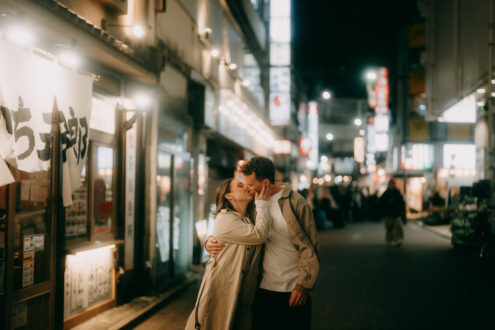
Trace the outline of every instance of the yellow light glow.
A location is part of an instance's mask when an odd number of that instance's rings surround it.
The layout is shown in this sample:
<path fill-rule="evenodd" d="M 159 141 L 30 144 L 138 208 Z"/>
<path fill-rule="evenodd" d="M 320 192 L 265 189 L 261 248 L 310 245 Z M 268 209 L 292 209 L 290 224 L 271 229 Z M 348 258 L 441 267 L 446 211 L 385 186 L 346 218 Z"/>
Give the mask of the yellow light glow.
<path fill-rule="evenodd" d="M 114 248 L 116 246 L 113 244 L 106 246 L 89 250 L 76 252 L 75 254 L 75 258 L 76 257 L 83 255 L 93 255 L 97 256 L 101 253 L 107 250 Z"/>
<path fill-rule="evenodd" d="M 142 38 L 145 34 L 145 29 L 140 25 L 137 25 L 133 26 L 133 35 L 137 38 Z"/>
<path fill-rule="evenodd" d="M 211 56 L 214 58 L 218 58 L 220 54 L 219 50 L 217 49 L 212 49 L 211 52 Z"/>

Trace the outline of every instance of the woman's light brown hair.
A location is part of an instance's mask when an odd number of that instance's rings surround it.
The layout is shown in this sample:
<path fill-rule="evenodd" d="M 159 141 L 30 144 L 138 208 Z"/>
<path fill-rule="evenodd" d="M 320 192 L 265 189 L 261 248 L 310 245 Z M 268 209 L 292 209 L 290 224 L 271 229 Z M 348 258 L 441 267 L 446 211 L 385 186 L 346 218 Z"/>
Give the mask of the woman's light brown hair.
<path fill-rule="evenodd" d="M 230 202 L 225 196 L 226 194 L 230 192 L 230 187 L 231 183 L 233 180 L 233 178 L 230 178 L 221 183 L 217 188 L 215 202 L 216 200 L 216 210 L 213 215 L 217 216 L 223 209 L 234 210 L 235 210 L 231 203 Z"/>
<path fill-rule="evenodd" d="M 215 217 L 224 209 L 236 211 L 230 202 L 225 196 L 227 194 L 231 192 L 231 184 L 234 179 L 230 178 L 221 183 L 217 188 L 215 202 L 216 200 L 216 210 L 214 213 Z M 254 217 L 255 205 L 253 201 L 251 201 L 248 206 L 246 210 L 246 216 L 253 221 Z"/>

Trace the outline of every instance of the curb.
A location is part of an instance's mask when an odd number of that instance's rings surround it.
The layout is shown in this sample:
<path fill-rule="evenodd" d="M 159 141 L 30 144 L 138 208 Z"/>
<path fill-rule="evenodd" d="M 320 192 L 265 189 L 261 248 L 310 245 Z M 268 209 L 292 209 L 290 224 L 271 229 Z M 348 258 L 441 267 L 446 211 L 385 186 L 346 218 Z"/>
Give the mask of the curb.
<path fill-rule="evenodd" d="M 167 291 L 162 293 L 157 296 L 140 296 L 127 303 L 106 311 L 76 326 L 74 329 L 82 330 L 125 329 L 131 329 L 135 327 L 165 305 L 173 300 L 178 294 L 186 289 L 192 284 L 202 279 L 203 273 L 194 271 L 188 274 L 186 278 L 181 281 Z"/>
<path fill-rule="evenodd" d="M 451 237 L 440 232 L 436 230 L 430 228 L 430 226 L 424 225 L 422 221 L 420 220 L 413 220 L 412 223 L 417 226 L 417 227 L 441 237 L 450 241 L 451 239 Z"/>
<path fill-rule="evenodd" d="M 152 303 L 141 310 L 138 311 L 125 318 L 120 322 L 116 324 L 109 328 L 109 330 L 128 329 L 132 329 L 142 322 L 166 304 L 172 300 L 178 294 L 186 289 L 190 285 L 194 283 L 199 279 L 201 279 L 202 275 L 195 274 L 190 278 L 186 280 L 179 285 L 168 291 L 162 294 L 158 300 Z"/>

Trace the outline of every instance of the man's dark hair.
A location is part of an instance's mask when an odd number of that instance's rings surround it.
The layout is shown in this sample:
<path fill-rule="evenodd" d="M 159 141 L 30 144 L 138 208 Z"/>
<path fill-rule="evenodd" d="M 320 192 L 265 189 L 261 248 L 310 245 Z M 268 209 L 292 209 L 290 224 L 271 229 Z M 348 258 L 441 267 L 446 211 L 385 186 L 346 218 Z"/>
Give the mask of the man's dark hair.
<path fill-rule="evenodd" d="M 269 179 L 271 183 L 275 183 L 275 167 L 272 161 L 265 157 L 254 157 L 243 165 L 241 170 L 244 175 L 249 175 L 254 173 L 257 180 L 261 181 L 265 179 Z"/>

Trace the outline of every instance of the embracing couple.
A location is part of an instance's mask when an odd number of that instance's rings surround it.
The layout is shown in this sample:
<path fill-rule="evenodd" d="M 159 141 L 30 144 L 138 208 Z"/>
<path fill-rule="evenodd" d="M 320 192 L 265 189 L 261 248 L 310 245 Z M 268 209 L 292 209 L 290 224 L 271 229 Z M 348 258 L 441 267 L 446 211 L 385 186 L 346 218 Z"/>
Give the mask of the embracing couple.
<path fill-rule="evenodd" d="M 219 330 L 236 329 L 257 330 L 296 329 L 301 330 L 310 329 L 311 313 L 311 302 L 309 291 L 315 284 L 319 269 L 319 249 L 315 224 L 310 206 L 302 196 L 292 190 L 289 184 L 275 183 L 275 168 L 272 161 L 264 157 L 255 157 L 241 167 L 242 179 L 228 179 L 219 186 L 216 192 L 216 215 L 213 236 L 209 237 L 206 243 L 206 249 L 212 256 L 207 264 L 195 307 L 188 320 L 186 329 Z"/>

